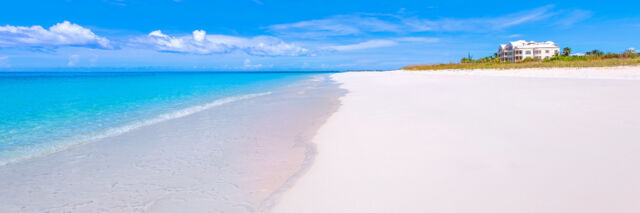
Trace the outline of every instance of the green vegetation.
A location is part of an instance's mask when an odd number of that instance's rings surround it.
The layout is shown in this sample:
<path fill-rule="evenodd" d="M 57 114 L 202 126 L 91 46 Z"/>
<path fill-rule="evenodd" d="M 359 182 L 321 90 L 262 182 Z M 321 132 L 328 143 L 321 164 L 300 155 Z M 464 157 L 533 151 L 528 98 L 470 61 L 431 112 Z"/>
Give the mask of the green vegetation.
<path fill-rule="evenodd" d="M 605 53 L 601 51 L 596 49 L 597 50 L 593 50 L 586 53 L 586 56 L 603 56 L 604 54 Z"/>
<path fill-rule="evenodd" d="M 457 69 L 507 69 L 530 68 L 542 68 L 565 67 L 604 67 L 617 66 L 640 65 L 640 59 L 639 53 L 632 49 L 627 50 L 621 53 L 605 53 L 601 51 L 595 50 L 588 52 L 583 56 L 570 56 L 572 50 L 567 47 L 562 50 L 562 55 L 556 56 L 549 59 L 542 60 L 531 58 L 527 58 L 519 62 L 502 62 L 495 55 L 474 60 L 470 55 L 461 59 L 460 63 L 439 64 L 431 65 L 415 65 L 404 67 L 405 70 L 434 70 Z"/>
<path fill-rule="evenodd" d="M 564 57 L 565 56 L 570 56 L 571 54 L 571 50 L 572 52 L 571 48 L 567 47 L 565 47 L 566 48 L 563 48 L 562 52 Z"/>

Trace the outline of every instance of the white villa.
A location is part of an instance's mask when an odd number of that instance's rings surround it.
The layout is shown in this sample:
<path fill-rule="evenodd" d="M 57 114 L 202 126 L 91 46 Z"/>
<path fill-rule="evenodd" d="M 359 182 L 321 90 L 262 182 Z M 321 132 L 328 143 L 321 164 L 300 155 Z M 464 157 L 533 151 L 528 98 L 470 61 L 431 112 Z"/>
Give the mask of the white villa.
<path fill-rule="evenodd" d="M 497 55 L 503 62 L 514 62 L 521 61 L 527 58 L 546 59 L 550 58 L 560 53 L 560 49 L 556 43 L 550 41 L 544 42 L 539 42 L 520 40 L 518 41 L 514 41 L 507 44 L 501 44 L 498 50 Z"/>

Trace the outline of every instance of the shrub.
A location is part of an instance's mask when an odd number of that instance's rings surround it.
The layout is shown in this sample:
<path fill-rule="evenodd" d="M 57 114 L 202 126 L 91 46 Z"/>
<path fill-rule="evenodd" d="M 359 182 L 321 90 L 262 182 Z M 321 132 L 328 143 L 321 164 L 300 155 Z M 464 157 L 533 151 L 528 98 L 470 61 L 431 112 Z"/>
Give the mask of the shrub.
<path fill-rule="evenodd" d="M 596 50 L 593 50 L 589 52 L 586 53 L 586 56 L 600 56 L 604 55 L 604 52 L 603 52 L 599 50 L 595 49 Z"/>
<path fill-rule="evenodd" d="M 627 49 L 629 50 L 625 50 L 622 54 L 622 57 L 630 58 L 634 58 L 638 57 L 638 52 L 637 52 L 633 49 Z"/>
<path fill-rule="evenodd" d="M 616 53 L 608 53 L 604 55 L 601 57 L 604 59 L 621 58 L 621 55 Z"/>
<path fill-rule="evenodd" d="M 556 61 L 585 61 L 589 59 L 589 57 L 583 56 L 558 56 L 545 60 L 545 62 Z"/>
<path fill-rule="evenodd" d="M 542 60 L 535 58 L 526 58 L 520 62 L 524 63 L 533 62 L 538 62 Z"/>

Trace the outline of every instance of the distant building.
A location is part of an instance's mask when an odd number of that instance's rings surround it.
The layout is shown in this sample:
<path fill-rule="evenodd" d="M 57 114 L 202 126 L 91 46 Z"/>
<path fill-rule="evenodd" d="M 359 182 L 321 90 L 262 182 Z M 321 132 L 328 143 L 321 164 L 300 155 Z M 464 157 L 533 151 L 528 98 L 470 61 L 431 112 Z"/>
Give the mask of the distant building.
<path fill-rule="evenodd" d="M 527 58 L 535 58 L 541 60 L 551 58 L 560 53 L 560 49 L 556 43 L 550 41 L 544 42 L 537 42 L 531 41 L 519 40 L 500 45 L 498 50 L 497 55 L 503 62 L 516 62 L 521 61 Z"/>

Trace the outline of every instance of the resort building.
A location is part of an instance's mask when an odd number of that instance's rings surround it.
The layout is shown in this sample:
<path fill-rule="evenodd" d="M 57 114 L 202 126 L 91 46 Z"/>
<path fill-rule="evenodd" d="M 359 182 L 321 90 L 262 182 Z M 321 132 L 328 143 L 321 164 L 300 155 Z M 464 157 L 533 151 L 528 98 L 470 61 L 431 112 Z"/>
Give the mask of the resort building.
<path fill-rule="evenodd" d="M 550 41 L 544 42 L 539 42 L 520 40 L 518 41 L 514 41 L 507 44 L 501 44 L 497 52 L 497 57 L 501 59 L 501 61 L 506 62 L 516 62 L 521 61 L 527 58 L 533 58 L 542 60 L 551 58 L 559 54 L 560 49 L 556 43 Z"/>

